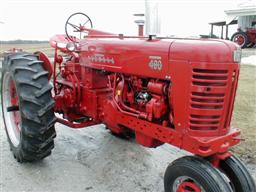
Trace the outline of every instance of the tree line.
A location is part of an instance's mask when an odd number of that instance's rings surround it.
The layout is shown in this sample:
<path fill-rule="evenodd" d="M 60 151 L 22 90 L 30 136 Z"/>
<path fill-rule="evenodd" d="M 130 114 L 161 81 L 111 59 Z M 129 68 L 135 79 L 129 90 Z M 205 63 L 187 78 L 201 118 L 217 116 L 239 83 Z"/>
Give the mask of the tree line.
<path fill-rule="evenodd" d="M 0 44 L 38 44 L 43 43 L 47 43 L 50 41 L 46 41 L 32 40 L 10 40 L 8 41 L 0 41 Z"/>

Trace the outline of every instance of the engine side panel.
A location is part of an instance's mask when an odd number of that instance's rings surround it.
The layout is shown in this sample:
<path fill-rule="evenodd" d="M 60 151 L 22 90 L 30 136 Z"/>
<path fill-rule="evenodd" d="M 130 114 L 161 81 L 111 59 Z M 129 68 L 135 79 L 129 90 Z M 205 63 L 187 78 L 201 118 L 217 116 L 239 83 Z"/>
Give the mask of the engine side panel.
<path fill-rule="evenodd" d="M 80 54 L 80 61 L 83 66 L 107 71 L 130 74 L 130 75 L 134 75 L 164 79 L 168 76 L 168 72 L 169 68 L 168 62 L 170 42 L 166 42 L 158 40 L 147 41 L 143 40 L 138 41 L 132 40 L 104 40 L 87 40 L 85 45 L 82 46 L 82 50 Z"/>

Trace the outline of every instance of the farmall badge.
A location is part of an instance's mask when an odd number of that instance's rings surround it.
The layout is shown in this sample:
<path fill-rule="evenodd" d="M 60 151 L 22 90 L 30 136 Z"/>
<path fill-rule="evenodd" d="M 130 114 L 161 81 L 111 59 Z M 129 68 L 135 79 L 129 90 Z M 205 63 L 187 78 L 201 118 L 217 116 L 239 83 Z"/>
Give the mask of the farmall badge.
<path fill-rule="evenodd" d="M 149 63 L 149 67 L 154 70 L 162 70 L 162 64 L 161 57 L 159 56 L 149 56 L 150 62 Z"/>
<path fill-rule="evenodd" d="M 112 57 L 107 57 L 103 54 L 94 54 L 96 55 L 88 56 L 88 59 L 92 62 L 97 62 L 109 64 L 115 64 L 114 58 Z"/>

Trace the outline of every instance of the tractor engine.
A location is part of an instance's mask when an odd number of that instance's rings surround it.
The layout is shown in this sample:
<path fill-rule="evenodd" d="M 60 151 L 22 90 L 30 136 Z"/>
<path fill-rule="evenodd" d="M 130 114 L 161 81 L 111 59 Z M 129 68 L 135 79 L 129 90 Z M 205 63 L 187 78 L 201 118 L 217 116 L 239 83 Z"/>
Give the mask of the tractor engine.
<path fill-rule="evenodd" d="M 130 76 L 125 77 L 123 74 L 118 76 L 114 77 L 116 82 L 114 86 L 115 90 L 114 95 L 115 102 L 123 109 L 129 112 L 131 115 L 143 118 L 156 123 L 166 125 L 168 124 L 168 121 L 170 108 L 168 102 L 168 82 L 157 80 L 144 78 L 140 78 L 135 76 L 128 77 Z"/>

